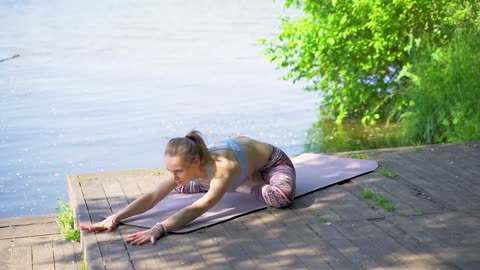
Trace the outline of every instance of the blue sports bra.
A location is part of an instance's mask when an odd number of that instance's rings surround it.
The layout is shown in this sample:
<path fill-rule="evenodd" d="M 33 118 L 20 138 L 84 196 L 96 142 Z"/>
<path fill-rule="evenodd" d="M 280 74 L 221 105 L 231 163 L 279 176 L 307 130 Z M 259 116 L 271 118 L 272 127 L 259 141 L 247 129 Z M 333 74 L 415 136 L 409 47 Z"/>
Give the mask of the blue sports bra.
<path fill-rule="evenodd" d="M 244 181 L 247 176 L 248 172 L 248 162 L 247 155 L 241 144 L 236 141 L 232 139 L 228 139 L 209 147 L 208 149 L 210 153 L 221 150 L 226 149 L 230 149 L 234 152 L 239 163 L 240 169 L 240 175 L 233 181 L 232 185 L 228 191 L 233 191 Z M 213 178 L 213 170 L 211 164 L 207 168 L 208 176 L 209 180 Z"/>

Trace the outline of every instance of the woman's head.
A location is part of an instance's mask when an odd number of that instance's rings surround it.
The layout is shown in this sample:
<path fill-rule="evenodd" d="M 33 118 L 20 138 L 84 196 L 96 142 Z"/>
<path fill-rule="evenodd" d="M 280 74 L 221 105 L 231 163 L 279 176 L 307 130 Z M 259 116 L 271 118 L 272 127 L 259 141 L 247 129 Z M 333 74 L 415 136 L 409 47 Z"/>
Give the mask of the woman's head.
<path fill-rule="evenodd" d="M 172 138 L 167 144 L 165 151 L 165 162 L 169 170 L 173 172 L 177 172 L 176 178 L 188 178 L 192 172 L 191 168 L 197 169 L 208 161 L 211 157 L 207 147 L 199 132 L 195 130 L 191 130 L 185 137 Z M 188 179 L 180 179 L 182 182 Z"/>

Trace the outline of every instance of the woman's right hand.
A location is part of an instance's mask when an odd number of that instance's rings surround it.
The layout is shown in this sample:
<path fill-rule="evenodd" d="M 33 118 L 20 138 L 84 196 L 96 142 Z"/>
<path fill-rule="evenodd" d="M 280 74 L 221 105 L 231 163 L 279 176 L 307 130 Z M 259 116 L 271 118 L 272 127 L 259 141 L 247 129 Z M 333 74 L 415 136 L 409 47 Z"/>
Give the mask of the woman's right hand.
<path fill-rule="evenodd" d="M 82 230 L 86 230 L 90 232 L 105 231 L 105 230 L 110 231 L 111 231 L 117 227 L 118 226 L 118 222 L 115 222 L 113 216 L 109 216 L 109 217 L 102 221 L 95 224 L 89 225 L 80 225 L 80 229 Z"/>

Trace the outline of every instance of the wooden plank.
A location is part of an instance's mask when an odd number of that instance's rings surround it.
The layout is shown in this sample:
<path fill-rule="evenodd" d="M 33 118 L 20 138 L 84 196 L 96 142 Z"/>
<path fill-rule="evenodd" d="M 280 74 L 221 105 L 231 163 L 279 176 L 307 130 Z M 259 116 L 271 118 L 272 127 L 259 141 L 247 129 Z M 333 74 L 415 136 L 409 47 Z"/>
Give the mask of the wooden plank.
<path fill-rule="evenodd" d="M 82 269 L 83 263 L 83 248 L 81 244 L 82 243 L 76 242 L 71 243 L 73 244 L 74 254 L 75 252 L 77 270 L 85 270 Z M 89 268 L 91 269 L 93 270 L 93 268 Z"/>
<path fill-rule="evenodd" d="M 384 269 L 367 254 L 337 230 L 329 223 L 324 223 L 320 224 L 311 222 L 308 225 L 316 234 L 320 236 L 324 239 L 333 247 L 337 250 L 346 258 L 356 267 L 360 269 Z"/>
<path fill-rule="evenodd" d="M 157 268 L 170 268 L 171 265 L 176 266 L 181 265 L 178 255 L 170 256 L 170 252 L 173 252 L 169 241 L 162 238 L 153 246 L 151 244 L 147 244 L 140 246 L 132 246 L 127 244 L 126 247 L 130 253 L 130 257 L 135 268 L 136 269 L 151 269 L 155 264 Z M 143 194 L 131 176 L 123 176 L 112 179 L 108 182 L 104 180 L 104 188 L 109 201 L 116 201 L 115 206 L 111 208 L 115 213 Z M 124 240 L 127 238 L 128 234 L 134 233 L 146 229 L 133 226 L 127 226 L 123 225 L 118 228 Z M 169 251 L 166 256 L 164 254 L 166 249 Z"/>
<path fill-rule="evenodd" d="M 78 177 L 73 175 L 67 176 L 69 191 L 69 195 L 70 201 L 76 217 L 76 225 L 81 224 L 92 224 L 92 220 L 91 220 L 81 186 Z M 81 231 L 81 243 L 84 257 L 90 269 L 104 269 L 104 265 L 102 260 L 99 246 L 95 234 L 84 231 Z"/>
<path fill-rule="evenodd" d="M 3 256 L 0 256 L 0 270 L 6 270 L 10 269 L 10 259 L 12 251 L 12 245 L 15 244 L 10 242 L 12 241 L 8 240 L 5 240 L 1 241 L 0 239 L 0 254 L 3 254 Z"/>
<path fill-rule="evenodd" d="M 46 244 L 42 245 L 33 245 L 32 248 L 32 262 L 33 266 L 32 269 L 35 270 L 44 270 L 42 269 L 49 270 L 54 269 L 54 264 L 53 249 L 51 244 Z"/>
<path fill-rule="evenodd" d="M 237 270 L 244 269 L 259 269 L 253 262 L 245 251 L 240 247 L 238 238 L 242 235 L 232 235 L 225 229 L 225 225 L 230 224 L 227 222 L 210 227 L 208 231 L 211 235 L 211 237 L 214 236 L 214 239 L 222 252 L 226 260 L 231 264 L 233 268 Z"/>
<path fill-rule="evenodd" d="M 309 268 L 310 257 L 316 255 L 309 250 L 305 253 L 300 239 L 294 237 L 290 237 L 283 232 L 288 228 L 282 225 L 268 228 L 256 215 L 249 215 L 238 218 L 240 222 L 245 225 L 246 230 L 242 232 L 255 240 L 256 239 L 260 245 L 264 248 L 281 267 L 286 269 L 299 268 Z M 295 249 L 291 249 L 292 245 L 297 247 Z M 321 268 L 322 264 L 316 265 Z"/>
<path fill-rule="evenodd" d="M 401 181 L 402 177 L 398 180 L 388 178 L 382 175 L 377 172 L 372 172 L 372 173 L 365 175 L 360 176 L 350 180 L 357 185 L 362 188 L 369 188 L 372 186 L 378 186 L 390 194 L 392 194 L 404 203 L 410 206 L 415 212 L 420 212 L 417 210 L 421 209 L 423 213 L 428 213 L 439 212 L 443 210 L 444 206 L 436 202 L 429 200 L 426 196 L 422 196 L 412 187 L 406 182 Z"/>
<path fill-rule="evenodd" d="M 27 270 L 32 269 L 33 265 L 32 258 L 32 247 L 13 247 L 12 252 L 10 259 L 11 270 Z"/>
<path fill-rule="evenodd" d="M 341 217 L 329 208 L 330 202 L 325 202 L 323 198 L 326 196 L 330 196 L 326 190 L 320 190 L 315 192 L 299 198 L 295 199 L 290 207 L 296 211 L 305 212 L 325 219 L 331 221 L 341 221 L 342 219 Z"/>
<path fill-rule="evenodd" d="M 59 233 L 59 229 L 56 223 L 38 223 L 40 224 L 35 224 L 15 226 L 6 227 L 0 228 L 0 240 L 11 239 L 15 238 L 28 237 L 57 234 Z"/>
<path fill-rule="evenodd" d="M 136 177 L 135 180 L 142 193 L 146 193 L 151 191 L 156 188 L 155 187 L 159 185 L 161 181 L 165 181 L 166 175 L 156 176 L 150 176 L 152 175 L 148 176 Z"/>
<path fill-rule="evenodd" d="M 374 184 L 368 184 L 363 182 L 359 182 L 352 179 L 352 180 L 346 183 L 341 185 L 341 187 L 350 192 L 352 195 L 365 204 L 369 203 L 370 208 L 375 210 L 378 213 L 383 213 L 382 217 L 386 215 L 392 215 L 393 213 L 386 210 L 379 206 L 374 204 L 371 200 L 364 198 L 361 191 L 365 188 L 372 190 L 376 195 L 383 196 L 391 203 L 396 207 L 396 211 L 409 214 L 416 214 L 415 209 L 398 198 L 393 194 L 384 190 L 381 186 Z"/>
<path fill-rule="evenodd" d="M 372 220 L 371 223 L 378 227 L 391 237 L 414 253 L 420 256 L 419 260 L 425 263 L 426 267 L 424 268 L 439 269 L 446 269 L 444 270 L 453 269 L 459 269 L 456 265 L 449 263 L 447 258 L 440 254 L 434 251 L 430 246 L 426 245 L 410 235 L 388 220 L 386 219 L 380 219 L 376 220 Z"/>
<path fill-rule="evenodd" d="M 126 197 L 128 203 L 132 202 L 143 194 L 143 193 L 136 183 L 132 177 L 118 177 L 118 180 Z"/>
<path fill-rule="evenodd" d="M 444 174 L 444 177 L 450 181 L 455 180 L 454 182 L 462 186 L 473 194 L 478 194 L 480 191 L 480 181 L 478 180 L 480 176 L 480 170 L 476 170 L 474 169 L 480 167 L 480 154 L 477 154 L 477 158 L 474 159 L 471 164 L 466 163 L 466 166 L 455 166 L 458 165 L 465 164 L 465 160 L 452 158 L 451 153 L 446 153 L 442 155 L 429 151 L 421 151 L 423 152 L 412 153 L 409 157 L 425 165 L 425 169 L 430 170 Z M 430 162 L 421 162 L 424 160 L 428 160 Z M 466 168 L 470 168 L 473 170 L 466 170 Z M 474 173 L 478 171 L 478 174 Z"/>
<path fill-rule="evenodd" d="M 305 238 L 305 234 L 309 232 L 302 221 L 300 221 L 294 211 L 289 208 L 285 208 L 281 209 L 273 209 L 274 214 L 278 215 L 285 225 L 286 226 L 280 226 L 271 231 L 285 244 L 291 253 L 297 256 L 309 269 L 315 269 L 315 267 L 322 269 L 332 269 L 329 263 L 333 261 L 330 255 L 325 250 L 313 248 L 311 246 L 323 244 L 320 242 L 312 243 L 316 237 L 312 239 Z M 311 251 L 307 250 L 311 249 Z M 291 251 L 295 250 L 295 252 Z"/>
<path fill-rule="evenodd" d="M 205 263 L 209 269 L 234 269 L 232 265 L 226 260 L 221 251 L 214 240 L 213 240 L 206 231 L 209 229 L 204 229 L 202 230 L 187 234 L 190 240 L 194 245 L 198 253 L 202 258 Z"/>
<path fill-rule="evenodd" d="M 454 263 L 464 269 L 473 269 L 479 265 L 480 265 L 480 259 L 478 256 L 478 250 L 480 250 L 480 242 L 478 238 L 478 225 L 480 220 L 460 212 L 450 212 L 431 215 L 423 215 L 411 219 L 414 223 L 433 233 L 438 241 L 442 243 L 446 247 L 455 249 L 457 257 Z"/>
<path fill-rule="evenodd" d="M 51 223 L 55 223 L 57 220 L 57 214 L 48 214 L 46 215 L 40 215 L 24 217 L 2 218 L 0 220 L 0 228 L 15 226 L 30 225 L 34 224 Z"/>
<path fill-rule="evenodd" d="M 155 246 L 155 248 L 158 248 L 158 254 L 164 258 L 170 268 L 173 269 L 183 268 L 185 263 L 182 259 L 182 253 L 178 251 L 182 248 L 181 247 L 177 247 L 172 239 L 176 237 L 176 235 L 167 235 L 167 236 L 161 239 L 160 240 Z"/>
<path fill-rule="evenodd" d="M 62 241 L 55 241 L 53 244 L 53 248 L 54 262 L 55 270 L 77 270 L 77 264 L 76 253 L 72 242 Z"/>
<path fill-rule="evenodd" d="M 134 246 L 124 243 L 129 234 L 143 230 L 137 227 L 131 226 L 127 226 L 121 225 L 117 229 L 121 236 L 122 240 L 121 246 L 125 247 L 128 251 L 132 263 L 135 269 L 149 269 L 167 266 L 165 265 L 159 265 L 155 259 L 155 255 L 152 249 L 148 248 L 149 244 L 138 246 Z M 121 210 L 128 205 L 127 199 L 121 186 L 117 178 L 106 178 L 101 181 L 107 199 L 113 213 L 115 213 Z"/>
<path fill-rule="evenodd" d="M 330 195 L 327 199 L 330 203 L 329 207 L 336 213 L 342 217 L 342 220 L 356 220 L 371 219 L 380 218 L 388 214 L 383 211 L 375 211 L 370 208 L 363 202 L 359 200 L 355 197 L 349 192 L 344 189 L 341 186 L 335 185 L 326 189 Z"/>
<path fill-rule="evenodd" d="M 180 249 L 182 256 L 181 260 L 183 264 L 183 269 L 207 269 L 207 264 L 203 260 L 203 259 L 188 236 L 184 234 L 179 234 L 175 235 L 168 236 L 174 241 L 174 245 Z M 219 239 L 214 239 L 219 246 Z M 221 247 L 218 248 L 222 251 Z M 232 261 L 228 260 L 230 263 Z"/>
<path fill-rule="evenodd" d="M 130 260 L 126 247 L 119 230 L 115 230 L 111 232 L 101 232 L 95 233 L 103 262 L 107 269 L 133 269 L 133 266 Z M 84 196 L 92 222 L 97 222 L 103 219 L 102 215 L 108 216 L 112 213 L 102 185 L 99 180 L 93 180 L 87 181 L 85 180 L 81 182 Z"/>
<path fill-rule="evenodd" d="M 310 227 L 310 223 L 315 223 L 316 221 L 315 217 L 310 215 L 300 215 L 293 210 L 291 211 L 285 211 L 284 222 L 288 227 L 291 234 L 296 234 L 300 239 L 306 243 L 307 247 L 314 249 L 316 253 L 316 260 L 313 260 L 309 267 L 315 269 L 315 265 L 329 264 L 329 268 L 338 269 L 359 269 L 346 258 L 334 247 L 323 238 L 314 230 Z"/>
<path fill-rule="evenodd" d="M 345 269 L 380 269 L 380 266 L 361 250 L 332 227 L 331 224 L 337 221 L 332 221 L 311 213 L 304 208 L 294 208 L 295 214 L 300 216 L 305 222 L 307 227 L 319 237 L 323 239 L 329 243 L 330 247 L 323 249 L 327 249 L 341 262 L 347 260 L 352 265 Z M 337 265 L 331 265 L 336 269 L 343 269 L 344 268 Z"/>
<path fill-rule="evenodd" d="M 464 190 L 461 186 L 456 185 L 452 180 L 443 174 L 438 172 L 437 165 L 433 165 L 429 168 L 426 168 L 428 163 L 426 162 L 420 162 L 413 159 L 406 155 L 394 160 L 395 162 L 402 165 L 403 169 L 401 175 L 406 177 L 406 174 L 415 175 L 413 179 L 417 180 L 421 179 L 423 183 L 427 185 L 429 190 L 443 190 L 446 196 L 451 203 L 455 205 L 457 209 L 462 209 L 466 206 L 474 206 L 471 199 L 472 195 Z M 456 194 L 461 196 L 451 196 Z"/>
<path fill-rule="evenodd" d="M 377 242 L 372 241 L 365 235 L 358 230 L 357 229 L 358 224 L 366 221 L 360 220 L 355 220 L 357 221 L 339 222 L 333 223 L 332 226 L 338 231 L 346 238 L 359 248 L 375 261 L 378 264 L 382 267 L 393 269 L 405 269 L 401 261 L 401 259 L 396 257 L 392 250 L 389 250 Z"/>
<path fill-rule="evenodd" d="M 433 267 L 420 260 L 419 256 L 409 250 L 400 243 L 396 241 L 387 234 L 377 227 L 371 223 L 367 221 L 361 222 L 362 221 L 356 223 L 356 229 L 365 235 L 369 238 L 371 242 L 377 243 L 384 249 L 393 254 L 396 259 L 402 267 L 412 269 L 433 269 Z"/>
<path fill-rule="evenodd" d="M 130 256 L 130 259 L 133 265 L 134 269 L 138 270 L 143 269 L 168 269 L 166 262 L 164 264 L 160 264 L 157 262 L 161 261 L 161 256 L 155 253 L 150 244 L 146 244 L 139 246 L 134 246 L 126 244 L 126 247 Z M 124 240 L 129 234 L 137 232 L 143 229 L 138 227 L 126 225 L 121 225 L 116 229 L 119 230 Z"/>
<path fill-rule="evenodd" d="M 392 216 L 387 219 L 392 222 L 410 235 L 414 237 L 418 240 L 423 244 L 426 245 L 433 250 L 443 258 L 447 258 L 445 260 L 449 265 L 453 265 L 459 268 L 468 269 L 470 269 L 471 259 L 468 261 L 464 261 L 468 254 L 467 250 L 447 244 L 439 239 L 436 233 L 432 232 L 432 228 L 424 228 L 418 223 L 412 221 L 412 217 L 404 217 Z M 463 257 L 457 258 L 457 253 L 462 254 Z M 463 264 L 467 264 L 467 268 L 462 267 Z"/>
<path fill-rule="evenodd" d="M 456 198 L 451 198 L 451 192 L 445 189 L 438 185 L 433 185 L 427 181 L 421 176 L 416 173 L 415 169 L 410 170 L 406 170 L 405 167 L 406 165 L 398 161 L 402 159 L 399 157 L 389 157 L 388 159 L 386 158 L 380 161 L 383 166 L 388 167 L 392 171 L 398 175 L 397 179 L 400 181 L 404 181 L 408 182 L 412 186 L 418 187 L 419 192 L 425 194 L 430 197 L 432 201 L 441 203 L 447 210 L 456 209 L 461 206 L 465 205 L 463 201 L 461 201 Z"/>
<path fill-rule="evenodd" d="M 453 195 L 463 198 L 464 200 L 468 202 L 467 207 L 469 205 L 474 208 L 478 208 L 480 200 L 480 186 L 475 185 L 464 179 L 443 169 L 440 162 L 440 164 L 432 159 L 427 159 L 431 157 L 424 152 L 416 152 L 402 157 L 406 162 L 418 164 L 422 162 L 422 166 L 419 166 L 419 172 L 424 178 L 426 180 L 430 182 L 434 185 L 442 185 L 449 188 L 452 192 L 456 192 Z M 478 161 L 478 165 L 480 166 L 480 161 Z M 425 160 L 429 160 L 429 162 L 425 162 Z"/>

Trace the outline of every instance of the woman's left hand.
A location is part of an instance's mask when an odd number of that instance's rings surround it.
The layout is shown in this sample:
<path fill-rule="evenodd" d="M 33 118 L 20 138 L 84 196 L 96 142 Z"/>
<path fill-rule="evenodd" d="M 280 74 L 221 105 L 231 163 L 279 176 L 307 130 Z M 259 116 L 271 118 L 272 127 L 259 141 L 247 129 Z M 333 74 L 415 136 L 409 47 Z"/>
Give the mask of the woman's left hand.
<path fill-rule="evenodd" d="M 162 230 L 157 228 L 156 226 L 153 227 L 147 230 L 141 232 L 135 233 L 128 235 L 126 242 L 133 245 L 142 245 L 146 243 L 150 242 L 154 245 L 156 241 L 162 234 Z"/>

